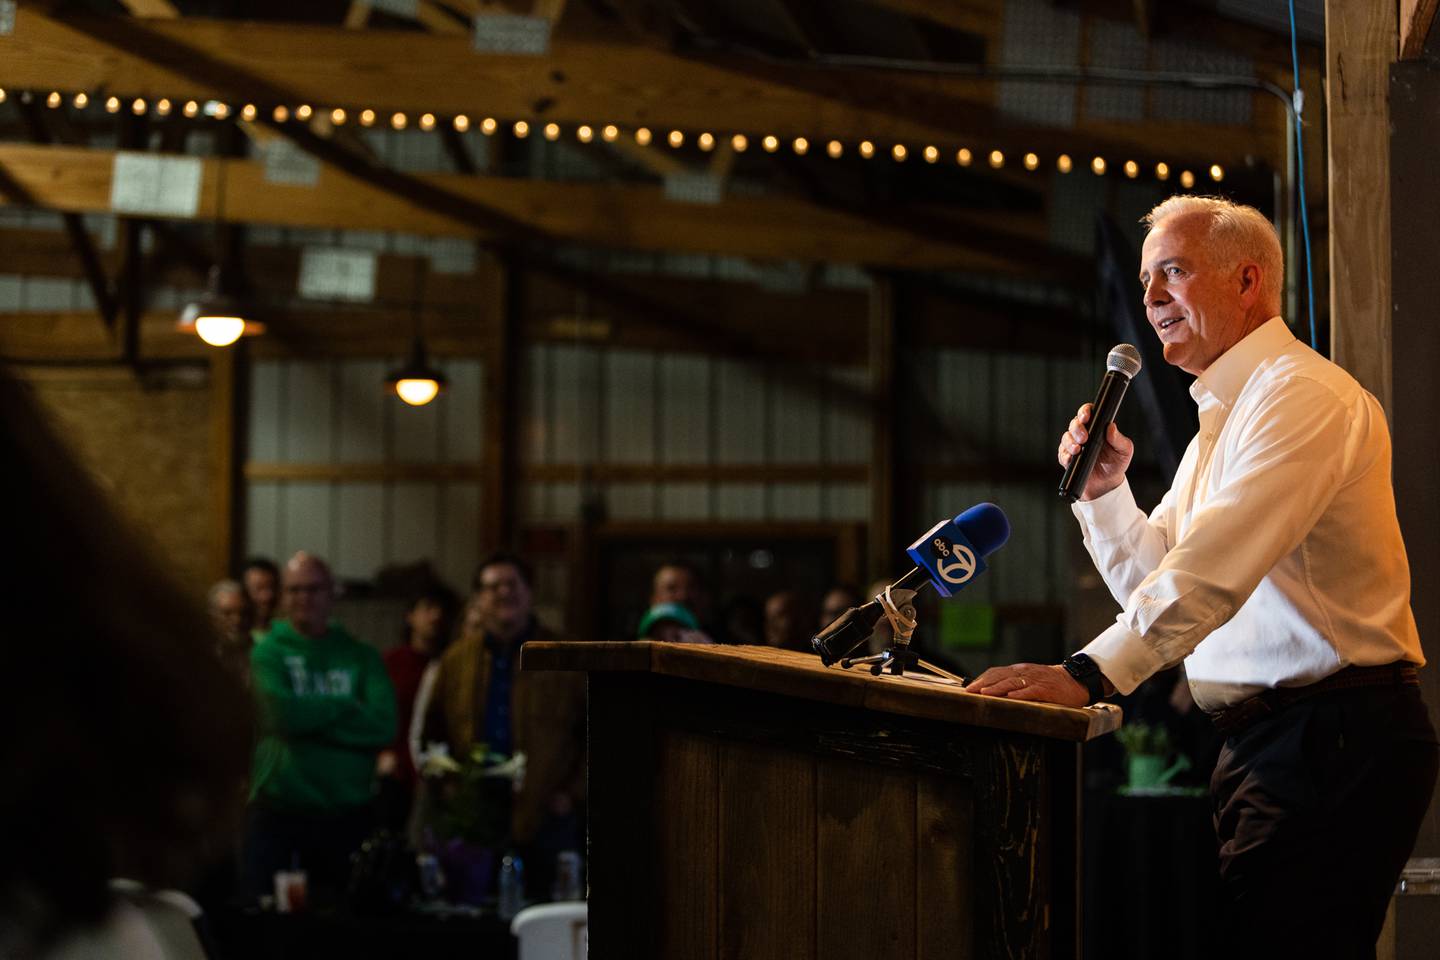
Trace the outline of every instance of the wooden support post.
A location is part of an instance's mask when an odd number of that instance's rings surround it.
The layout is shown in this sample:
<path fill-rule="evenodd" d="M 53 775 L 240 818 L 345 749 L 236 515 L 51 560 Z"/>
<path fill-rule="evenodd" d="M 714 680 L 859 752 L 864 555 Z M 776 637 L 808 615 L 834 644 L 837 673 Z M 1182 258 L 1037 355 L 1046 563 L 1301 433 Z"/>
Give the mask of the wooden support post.
<path fill-rule="evenodd" d="M 870 511 L 868 538 L 868 576 L 872 579 L 888 575 L 895 565 L 892 551 L 895 532 L 896 436 L 898 421 L 896 406 L 896 322 L 894 281 L 889 275 L 876 275 L 872 279 L 869 322 L 869 369 L 872 398 L 871 416 L 872 430 L 871 464 L 869 473 Z"/>
<path fill-rule="evenodd" d="M 1397 12 L 1394 5 L 1326 0 L 1327 101 L 1329 121 L 1331 342 L 1333 359 L 1351 373 L 1390 411 L 1392 384 L 1392 329 L 1390 145 L 1388 93 L 1389 69 L 1397 50 Z"/>

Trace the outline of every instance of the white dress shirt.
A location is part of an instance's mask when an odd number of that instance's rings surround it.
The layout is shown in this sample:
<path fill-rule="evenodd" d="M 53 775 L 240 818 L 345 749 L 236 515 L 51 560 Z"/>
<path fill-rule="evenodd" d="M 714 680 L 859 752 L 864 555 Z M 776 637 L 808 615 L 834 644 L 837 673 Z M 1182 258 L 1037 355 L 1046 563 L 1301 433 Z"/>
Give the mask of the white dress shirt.
<path fill-rule="evenodd" d="M 1347 666 L 1424 661 L 1410 604 L 1409 568 L 1393 502 L 1389 429 L 1380 404 L 1347 373 L 1297 340 L 1276 316 L 1220 356 L 1190 387 L 1199 412 L 1199 431 L 1186 450 L 1170 489 L 1147 519 L 1126 483 L 1093 501 L 1073 503 L 1090 556 L 1123 610 L 1114 624 L 1083 649 L 1121 693 L 1128 693 L 1151 674 L 1184 660 L 1194 700 L 1205 711 L 1223 710 L 1267 688 L 1309 685 Z"/>

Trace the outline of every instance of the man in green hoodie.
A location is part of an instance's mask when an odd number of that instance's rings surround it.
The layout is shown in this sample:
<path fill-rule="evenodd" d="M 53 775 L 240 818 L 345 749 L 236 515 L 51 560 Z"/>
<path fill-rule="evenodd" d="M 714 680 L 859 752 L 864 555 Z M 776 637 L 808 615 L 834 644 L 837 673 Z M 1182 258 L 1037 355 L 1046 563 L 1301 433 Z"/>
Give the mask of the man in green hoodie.
<path fill-rule="evenodd" d="M 373 774 L 378 753 L 394 739 L 396 726 L 395 696 L 379 652 L 356 640 L 330 618 L 334 597 L 333 578 L 325 562 L 301 551 L 286 564 L 282 582 L 282 605 L 289 618 L 277 620 L 251 653 L 252 676 L 261 712 L 261 727 L 252 774 L 251 803 L 246 839 L 244 885 L 247 896 L 258 896 L 271 890 L 274 872 L 296 865 L 306 870 L 312 890 L 343 889 L 350 856 L 370 829 Z"/>

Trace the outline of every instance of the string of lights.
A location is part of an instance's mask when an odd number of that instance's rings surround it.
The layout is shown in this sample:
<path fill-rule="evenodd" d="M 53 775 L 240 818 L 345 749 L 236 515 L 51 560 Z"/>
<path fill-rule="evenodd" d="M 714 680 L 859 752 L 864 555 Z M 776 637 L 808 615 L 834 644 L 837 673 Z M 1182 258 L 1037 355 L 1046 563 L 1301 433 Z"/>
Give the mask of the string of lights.
<path fill-rule="evenodd" d="M 354 111 L 342 106 L 319 108 L 309 104 L 263 106 L 246 102 L 239 107 L 238 119 L 249 123 L 259 120 L 264 109 L 273 124 L 308 123 L 321 118 L 335 129 L 353 124 L 366 129 L 385 123 L 399 132 L 410 128 L 413 116 L 400 110 L 385 115 L 369 107 Z M 725 134 L 712 131 L 689 132 L 673 128 L 660 135 L 645 125 L 627 129 L 615 124 L 595 125 L 577 122 L 568 131 L 580 143 L 589 144 L 597 138 L 610 144 L 628 136 L 641 148 L 663 143 L 678 151 L 691 142 L 702 152 L 711 152 L 727 139 Z M 885 149 L 869 138 L 850 143 L 830 138 L 824 143 L 825 156 L 838 161 L 852 152 L 867 161 L 883 152 L 895 163 L 904 163 L 915 157 L 932 166 L 948 159 L 960 167 L 971 167 L 978 151 L 967 146 L 945 147 L 929 142 L 918 147 L 898 142 Z M 164 97 L 151 101 L 143 97 L 95 96 L 81 90 L 68 96 L 69 107 L 83 111 L 98 101 L 106 113 L 117 114 L 128 108 L 134 115 L 168 116 L 176 110 L 176 102 Z M 1015 165 L 1030 173 L 1052 168 L 1063 175 L 1074 171 L 1077 160 L 1065 152 L 1048 159 L 1033 151 L 1022 153 L 1017 164 L 1001 149 L 979 150 L 992 170 Z M 414 126 L 427 133 L 447 124 L 461 134 L 476 127 L 488 137 L 500 131 L 502 120 L 487 116 L 476 122 L 466 113 L 443 117 L 427 110 L 413 117 Z M 189 99 L 178 107 L 185 118 L 228 120 L 234 107 L 223 101 Z M 1114 168 L 1131 180 L 1145 176 L 1168 182 L 1175 173 L 1171 164 L 1163 161 L 1145 167 L 1129 158 Z M 811 153 L 812 141 L 803 135 L 790 138 L 788 143 L 776 134 L 761 135 L 757 143 L 764 152 L 774 154 L 786 148 L 801 157 Z M 1225 178 L 1225 168 L 1214 162 L 1199 175 L 1190 169 L 1181 168 L 1176 178 L 1182 189 L 1192 189 L 1204 175 L 1217 184 Z M 551 121 L 539 128 L 540 135 L 551 143 L 567 136 L 565 125 Z M 508 121 L 510 133 L 520 140 L 530 136 L 533 129 L 530 121 L 520 119 Z M 1112 164 L 1102 155 L 1091 156 L 1088 166 L 1093 175 L 1106 176 Z M 728 134 L 731 151 L 745 153 L 752 143 L 747 133 Z M 53 110 L 67 105 L 67 95 L 58 90 L 43 94 L 43 103 Z M 21 91 L 20 96 L 34 98 L 42 96 L 34 91 Z M 0 104 L 11 94 L 0 88 Z"/>

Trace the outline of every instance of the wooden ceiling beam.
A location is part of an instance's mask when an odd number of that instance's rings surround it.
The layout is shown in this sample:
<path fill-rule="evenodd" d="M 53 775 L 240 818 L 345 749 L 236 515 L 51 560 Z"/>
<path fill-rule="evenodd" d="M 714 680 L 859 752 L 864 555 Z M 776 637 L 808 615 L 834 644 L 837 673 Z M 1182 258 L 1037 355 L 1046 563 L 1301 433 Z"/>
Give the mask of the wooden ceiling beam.
<path fill-rule="evenodd" d="M 105 91 L 131 95 L 258 100 L 281 95 L 283 102 L 550 120 L 566 124 L 616 122 L 624 125 L 835 138 L 1028 150 L 1054 153 L 1093 150 L 1179 164 L 1193 158 L 1234 165 L 1250 154 L 1277 161 L 1283 145 L 1283 128 L 1266 114 L 1247 127 L 1156 122 L 1058 129 L 1010 124 L 996 111 L 991 80 L 876 70 L 819 70 L 800 65 L 754 61 L 735 55 L 700 59 L 633 44 L 555 37 L 547 57 L 477 55 L 465 37 L 332 27 L 196 19 L 142 21 L 124 17 L 53 17 L 22 7 L 0 64 L 0 87 Z"/>
<path fill-rule="evenodd" d="M 493 212 L 497 224 L 516 223 L 525 235 L 600 247 L 734 255 L 768 259 L 870 264 L 896 268 L 1030 273 L 1043 256 L 1049 274 L 1081 275 L 1089 268 L 1087 259 L 1055 250 L 1043 238 L 1043 223 L 1027 223 L 1014 215 L 926 209 L 927 230 L 920 234 L 905 227 L 902 206 L 893 209 L 893 222 L 881 223 L 847 212 L 824 209 L 790 197 L 728 197 L 716 206 L 668 201 L 659 186 L 571 183 L 447 174 L 408 177 L 440 197 L 451 197 L 457 211 L 468 205 Z M 367 180 L 326 165 L 314 187 L 267 183 L 260 162 L 212 157 L 200 160 L 205 170 L 195 220 L 317 228 L 396 231 L 438 236 L 470 236 L 485 240 L 513 240 L 501 226 L 487 232 L 461 213 L 447 215 L 419 205 Z M 38 207 L 78 213 L 108 212 L 115 151 L 0 144 L 0 168 Z M 1033 249 L 1033 258 L 1015 259 L 983 248 L 999 236 Z M 932 234 L 942 218 L 954 226 L 950 243 Z M 216 186 L 222 164 L 227 202 L 219 208 Z M 977 232 L 985 238 L 968 245 Z"/>

